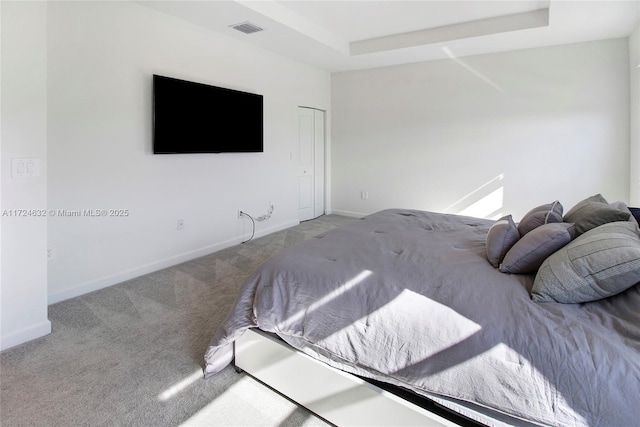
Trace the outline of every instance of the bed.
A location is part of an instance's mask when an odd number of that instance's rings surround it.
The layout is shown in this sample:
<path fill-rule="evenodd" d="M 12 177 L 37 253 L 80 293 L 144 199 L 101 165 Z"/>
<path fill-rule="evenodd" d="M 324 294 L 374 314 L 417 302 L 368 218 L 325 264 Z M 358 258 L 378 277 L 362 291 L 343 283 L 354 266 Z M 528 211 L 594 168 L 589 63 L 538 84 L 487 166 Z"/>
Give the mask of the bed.
<path fill-rule="evenodd" d="M 593 216 L 592 209 L 562 216 L 562 206 L 555 202 L 533 210 L 516 225 L 510 216 L 498 221 L 448 214 L 402 209 L 383 210 L 294 246 L 264 262 L 245 282 L 231 311 L 212 339 L 205 356 L 205 377 L 211 377 L 233 361 L 234 343 L 251 328 L 273 334 L 288 347 L 338 371 L 395 386 L 465 413 L 461 408 L 476 408 L 484 425 L 499 419 L 509 424 L 568 426 L 637 426 L 640 417 L 640 285 L 640 244 L 638 225 L 627 212 L 613 220 L 584 226 L 584 217 Z M 615 266 L 605 268 L 589 257 L 587 269 L 599 268 L 595 280 L 601 285 L 595 298 L 577 296 L 586 302 L 554 301 L 566 299 L 568 282 L 574 281 L 557 268 L 593 240 L 606 241 L 606 262 L 613 258 Z M 535 248 L 514 261 L 508 258 L 525 236 L 535 236 L 522 246 Z M 496 246 L 489 240 L 504 223 L 514 236 L 509 242 L 509 231 L 499 233 L 499 262 L 495 263 Z M 552 238 L 540 244 L 539 230 L 555 230 Z M 547 287 L 553 276 L 561 288 L 555 295 Z M 531 230 L 512 231 L 527 223 Z M 607 204 L 603 200 L 583 202 Z M 539 260 L 531 262 L 532 252 Z"/>

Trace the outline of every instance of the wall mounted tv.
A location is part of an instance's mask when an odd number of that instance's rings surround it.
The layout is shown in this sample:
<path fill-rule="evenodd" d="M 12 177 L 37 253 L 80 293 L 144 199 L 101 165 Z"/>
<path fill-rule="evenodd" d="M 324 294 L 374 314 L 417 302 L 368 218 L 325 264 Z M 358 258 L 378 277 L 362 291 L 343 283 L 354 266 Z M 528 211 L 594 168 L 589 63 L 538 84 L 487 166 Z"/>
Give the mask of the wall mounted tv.
<path fill-rule="evenodd" d="M 200 153 L 263 152 L 263 96 L 245 92 L 157 75 L 153 75 L 153 154 Z"/>

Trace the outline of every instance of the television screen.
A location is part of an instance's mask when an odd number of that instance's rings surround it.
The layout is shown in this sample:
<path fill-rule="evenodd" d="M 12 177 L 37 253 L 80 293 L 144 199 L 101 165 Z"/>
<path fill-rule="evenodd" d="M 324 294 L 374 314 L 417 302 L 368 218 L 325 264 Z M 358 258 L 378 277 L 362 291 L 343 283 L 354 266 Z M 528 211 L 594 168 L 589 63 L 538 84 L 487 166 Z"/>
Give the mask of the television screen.
<path fill-rule="evenodd" d="M 263 152 L 263 96 L 255 94 L 157 75 L 153 75 L 153 154 L 248 152 Z"/>

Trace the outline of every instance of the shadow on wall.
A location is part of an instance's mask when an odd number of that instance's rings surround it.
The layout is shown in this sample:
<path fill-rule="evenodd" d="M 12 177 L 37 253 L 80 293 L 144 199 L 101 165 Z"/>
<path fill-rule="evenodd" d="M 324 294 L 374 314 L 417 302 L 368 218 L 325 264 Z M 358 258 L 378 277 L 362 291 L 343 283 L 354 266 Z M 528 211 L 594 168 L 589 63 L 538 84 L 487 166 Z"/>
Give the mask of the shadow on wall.
<path fill-rule="evenodd" d="M 498 219 L 503 216 L 504 194 L 504 173 L 499 175 L 480 186 L 457 201 L 444 209 L 444 213 L 449 213 L 476 217 L 488 219 Z"/>

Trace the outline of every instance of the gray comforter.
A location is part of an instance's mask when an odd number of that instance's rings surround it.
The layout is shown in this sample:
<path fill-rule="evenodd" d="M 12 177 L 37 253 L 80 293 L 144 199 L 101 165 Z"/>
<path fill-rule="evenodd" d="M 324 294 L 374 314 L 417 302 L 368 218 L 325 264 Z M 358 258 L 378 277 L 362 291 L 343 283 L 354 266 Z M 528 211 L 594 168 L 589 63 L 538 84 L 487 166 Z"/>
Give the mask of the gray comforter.
<path fill-rule="evenodd" d="M 561 426 L 640 426 L 640 285 L 609 299 L 583 304 L 534 303 L 529 297 L 533 276 L 502 274 L 488 263 L 485 253 L 485 239 L 491 220 L 410 210 L 386 210 L 309 240 L 270 259 L 246 281 L 231 312 L 214 337 L 206 354 L 206 377 L 216 373 L 233 360 L 233 341 L 251 326 L 275 333 L 293 346 L 340 369 L 409 388 L 414 391 L 466 401 L 530 422 Z"/>

